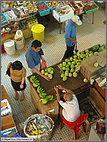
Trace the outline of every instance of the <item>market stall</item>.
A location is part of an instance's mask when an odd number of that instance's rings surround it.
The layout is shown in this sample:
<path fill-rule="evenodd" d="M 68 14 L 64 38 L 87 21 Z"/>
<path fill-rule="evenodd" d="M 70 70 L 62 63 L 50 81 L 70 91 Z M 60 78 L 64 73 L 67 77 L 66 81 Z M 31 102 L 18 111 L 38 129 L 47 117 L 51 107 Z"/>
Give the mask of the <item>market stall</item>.
<path fill-rule="evenodd" d="M 59 141 L 63 140 L 65 141 L 74 140 L 74 133 L 69 129 L 65 126 L 59 134 L 60 124 L 61 120 L 57 118 L 59 118 L 61 111 L 61 107 L 58 102 L 56 95 L 56 91 L 54 90 L 54 86 L 60 85 L 65 88 L 73 91 L 78 99 L 81 116 L 88 112 L 88 117 L 84 124 L 86 133 L 82 133 L 83 129 L 79 128 L 81 132 L 79 136 L 79 140 L 87 140 L 89 136 L 90 127 L 94 129 L 94 132 L 102 134 L 102 138 L 99 139 L 104 140 L 104 131 L 105 123 L 103 123 L 106 113 L 105 114 L 106 98 L 106 45 L 102 43 L 106 42 L 105 41 L 104 28 L 105 25 L 101 23 L 105 18 L 105 16 L 99 8 L 96 2 L 90 1 L 2 1 L 1 10 L 2 8 L 1 21 L 1 53 L 4 53 L 6 51 L 7 54 L 2 55 L 1 60 L 2 61 L 1 72 L 2 75 L 1 82 L 3 85 L 1 87 L 2 98 L 1 105 L 1 133 L 3 140 L 7 137 L 11 139 L 11 137 L 16 138 L 22 138 L 18 140 L 23 140 L 24 136 L 29 141 L 28 137 L 35 141 L 43 141 L 50 140 L 55 141 L 55 140 Z M 79 30 L 78 34 L 80 34 L 78 37 L 79 51 L 75 55 L 64 60 L 60 62 L 64 49 L 65 51 L 64 35 L 60 36 L 56 29 L 56 25 L 61 34 L 61 28 L 65 29 L 67 21 L 71 18 L 71 15 L 79 15 L 80 19 L 83 17 L 83 25 Z M 27 47 L 31 41 L 37 39 L 42 42 L 43 42 L 43 46 L 47 63 L 51 65 L 51 66 L 41 70 L 41 74 L 49 77 L 50 81 L 46 80 L 37 74 L 35 73 L 31 74 L 31 70 L 27 66 L 25 58 L 25 50 L 18 51 L 19 54 L 15 54 L 17 50 L 24 48 L 25 44 Z M 8 75 L 6 78 L 4 71 L 6 71 L 7 65 L 10 59 L 12 62 L 17 59 L 21 61 L 26 70 L 27 77 L 28 81 L 26 81 L 26 88 L 24 91 L 25 96 L 23 101 L 20 101 L 21 96 L 21 92 L 18 92 L 19 97 L 18 101 L 14 99 L 15 92 L 13 91 Z M 67 92 L 59 89 L 58 92 L 61 100 L 63 100 L 63 96 Z M 87 18 L 87 14 L 90 21 L 90 18 L 92 20 L 92 24 L 90 22 L 85 25 L 85 15 Z M 92 25 L 94 22 L 94 14 L 95 10 L 98 17 L 96 20 L 96 26 Z M 91 134 L 89 139 L 95 138 Z M 40 24 L 43 28 L 38 29 Z M 99 32 L 101 36 L 97 36 Z M 10 57 L 7 55 L 14 55 L 15 55 Z M 103 124 L 100 124 L 101 120 Z M 100 44 L 97 43 L 98 40 Z M 99 16 L 102 14 L 102 17 Z M 86 49 L 83 51 L 81 50 Z"/>
<path fill-rule="evenodd" d="M 30 94 L 32 99 L 35 106 L 39 112 L 40 113 L 46 114 L 50 116 L 55 120 L 58 118 L 59 110 L 59 108 L 55 93 L 54 88 L 54 86 L 59 85 L 64 86 L 64 87 L 74 91 L 75 95 L 76 93 L 77 98 L 80 103 L 84 100 L 89 96 L 91 96 L 91 98 L 93 98 L 89 92 L 90 92 L 90 88 L 91 86 L 89 82 L 90 82 L 90 79 L 88 77 L 89 81 L 85 78 L 84 80 L 84 76 L 79 71 L 76 71 L 81 64 L 82 63 L 78 64 L 78 59 L 79 61 L 81 57 L 82 62 L 91 58 L 96 56 L 96 54 L 100 54 L 104 52 L 106 52 L 105 51 L 98 53 L 98 50 L 103 46 L 97 45 L 96 45 L 91 48 L 90 49 L 80 53 L 78 53 L 78 56 L 74 55 L 73 58 L 71 56 L 69 59 L 65 59 L 65 61 L 58 63 L 50 67 L 49 67 L 43 71 L 43 70 L 40 72 L 46 75 L 49 75 L 52 69 L 53 72 L 50 81 L 47 81 L 40 76 L 35 74 L 32 75 L 28 77 L 28 79 L 30 83 Z M 43 89 L 46 96 L 52 95 L 53 97 L 53 99 L 48 102 L 44 103 L 43 100 L 45 97 L 42 98 L 42 96 L 40 93 L 39 88 L 41 88 Z M 34 83 L 33 77 L 37 79 L 39 83 Z M 99 119 L 103 117 L 105 114 L 105 112 L 103 112 L 103 115 L 101 112 Z M 101 99 L 99 98 L 100 101 L 104 103 L 104 106 L 101 108 L 104 108 L 105 104 L 105 102 Z M 58 92 L 60 93 L 60 97 L 63 96 L 63 92 Z M 86 57 L 84 53 L 88 53 L 86 55 L 90 56 L 88 57 Z M 95 73 L 99 68 L 97 68 L 97 70 L 93 72 Z M 96 100 L 94 100 L 95 102 L 93 103 L 96 103 Z M 66 70 L 70 70 L 70 72 L 68 71 Z M 41 85 L 40 86 L 40 87 L 37 86 Z M 77 58 L 80 57 L 79 59 Z M 75 64 L 73 63 L 76 62 Z M 94 68 L 96 69 L 95 66 Z M 98 95 L 100 96 L 99 93 Z M 89 61 L 91 61 L 90 59 Z M 68 65 L 69 63 L 69 67 Z M 86 75 L 85 77 L 87 77 Z M 93 61 L 94 63 L 94 60 Z"/>
<path fill-rule="evenodd" d="M 43 19 L 46 15 L 50 15 L 52 14 L 55 19 L 60 23 L 60 34 L 61 32 L 61 26 L 63 22 L 65 26 L 65 20 L 66 22 L 69 18 L 70 20 L 71 15 L 75 14 L 77 15 L 86 14 L 92 12 L 94 15 L 94 11 L 98 10 L 99 7 L 95 4 L 97 3 L 89 2 L 77 2 L 61 1 L 57 2 L 45 1 L 47 2 L 42 1 L 38 2 L 39 1 L 30 1 L 24 2 L 26 1 L 21 2 L 17 1 L 18 2 L 14 2 L 8 1 L 10 2 L 2 2 L 2 6 L 1 9 L 2 13 L 1 18 L 1 32 L 2 38 L 1 43 L 3 44 L 6 39 L 13 39 L 14 37 L 15 32 L 19 29 L 23 30 L 24 38 L 28 38 L 32 36 L 31 30 L 29 29 L 33 26 L 31 25 L 37 24 L 39 19 Z M 94 16 L 93 14 L 92 23 L 94 23 Z M 64 18 L 65 17 L 67 18 Z"/>

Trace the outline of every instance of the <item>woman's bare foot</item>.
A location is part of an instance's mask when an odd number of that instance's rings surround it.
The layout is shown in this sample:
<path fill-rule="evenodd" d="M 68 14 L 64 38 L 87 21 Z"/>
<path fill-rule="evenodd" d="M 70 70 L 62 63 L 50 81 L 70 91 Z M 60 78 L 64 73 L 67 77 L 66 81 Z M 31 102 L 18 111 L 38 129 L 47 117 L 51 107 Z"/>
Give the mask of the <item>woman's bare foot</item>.
<path fill-rule="evenodd" d="M 25 97 L 24 98 L 24 94 L 21 94 L 21 98 L 20 101 L 23 101 Z"/>
<path fill-rule="evenodd" d="M 18 94 L 19 93 L 15 94 L 15 100 L 18 100 L 19 98 Z"/>

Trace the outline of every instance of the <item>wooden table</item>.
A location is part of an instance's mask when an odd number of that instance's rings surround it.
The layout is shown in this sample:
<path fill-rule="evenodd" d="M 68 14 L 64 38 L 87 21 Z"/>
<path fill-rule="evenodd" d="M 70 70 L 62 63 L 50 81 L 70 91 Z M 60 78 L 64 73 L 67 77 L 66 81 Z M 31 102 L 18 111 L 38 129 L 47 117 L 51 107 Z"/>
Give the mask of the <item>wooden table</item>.
<path fill-rule="evenodd" d="M 7 99 L 9 103 L 10 105 L 11 103 L 9 97 L 3 85 L 1 85 L 1 100 Z"/>
<path fill-rule="evenodd" d="M 85 85 L 88 86 L 86 85 L 90 86 L 89 83 L 84 83 L 83 81 L 84 77 L 80 72 L 77 78 L 72 77 L 67 80 L 68 81 L 63 82 L 61 77 L 60 76 L 60 70 L 57 65 L 57 64 L 52 66 L 54 69 L 53 79 L 49 81 L 45 80 L 45 79 L 38 75 L 34 74 L 40 82 L 40 84 L 41 88 L 45 90 L 48 95 L 53 95 L 54 99 L 46 104 L 44 105 L 41 103 L 40 98 L 36 90 L 36 87 L 35 89 L 30 81 L 30 77 L 33 75 L 30 76 L 29 75 L 28 79 L 30 83 L 30 92 L 31 98 L 35 106 L 39 113 L 46 114 L 50 116 L 55 120 L 59 119 L 58 118 L 59 110 L 59 105 L 56 98 L 56 93 L 54 89 L 54 86 L 59 85 L 61 85 L 66 88 L 72 90 L 77 93 L 78 93 L 78 88 L 79 88 Z M 59 94 L 62 95 L 63 95 L 63 93 Z"/>

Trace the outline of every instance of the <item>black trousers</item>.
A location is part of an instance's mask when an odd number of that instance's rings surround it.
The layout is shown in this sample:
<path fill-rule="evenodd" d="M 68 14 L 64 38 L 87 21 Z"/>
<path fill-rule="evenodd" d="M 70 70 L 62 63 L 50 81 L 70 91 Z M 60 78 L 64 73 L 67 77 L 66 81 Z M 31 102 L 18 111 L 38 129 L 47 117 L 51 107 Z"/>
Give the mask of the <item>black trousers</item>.
<path fill-rule="evenodd" d="M 64 55 L 62 59 L 63 60 L 74 55 L 74 46 L 76 45 L 74 45 L 71 47 L 70 48 L 67 44 L 67 50 L 66 50 Z"/>

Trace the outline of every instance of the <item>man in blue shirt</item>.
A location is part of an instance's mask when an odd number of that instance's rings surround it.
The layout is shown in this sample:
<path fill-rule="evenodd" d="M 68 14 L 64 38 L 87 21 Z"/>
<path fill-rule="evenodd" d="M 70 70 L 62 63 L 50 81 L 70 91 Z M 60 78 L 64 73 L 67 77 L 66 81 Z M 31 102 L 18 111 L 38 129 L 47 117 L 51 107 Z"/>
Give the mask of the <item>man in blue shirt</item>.
<path fill-rule="evenodd" d="M 40 61 L 41 59 L 43 63 L 45 60 L 44 59 L 40 54 L 40 49 L 42 45 L 42 43 L 40 41 L 36 40 L 33 41 L 33 42 L 28 45 L 27 51 L 25 57 L 26 55 L 26 59 L 28 66 L 28 67 L 32 69 L 32 71 L 36 72 L 37 74 L 41 76 L 45 79 L 49 81 L 50 80 L 49 77 L 46 76 L 41 74 L 39 70 L 40 70 L 40 66 L 39 67 L 39 69 L 37 69 L 38 64 L 39 65 L 40 65 Z"/>
<path fill-rule="evenodd" d="M 67 48 L 66 52 L 65 53 L 63 58 L 61 59 L 63 60 L 74 55 L 74 48 L 77 43 L 76 38 L 76 25 L 81 25 L 82 23 L 79 17 L 80 16 L 75 15 L 73 16 L 72 17 L 68 22 L 67 27 L 66 25 L 65 37 L 65 41 Z"/>

